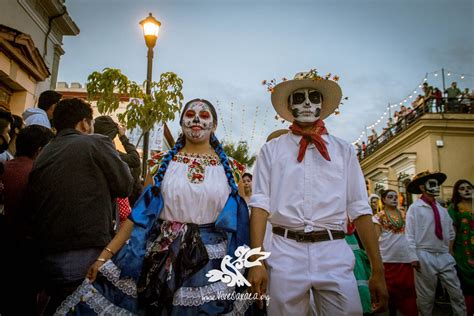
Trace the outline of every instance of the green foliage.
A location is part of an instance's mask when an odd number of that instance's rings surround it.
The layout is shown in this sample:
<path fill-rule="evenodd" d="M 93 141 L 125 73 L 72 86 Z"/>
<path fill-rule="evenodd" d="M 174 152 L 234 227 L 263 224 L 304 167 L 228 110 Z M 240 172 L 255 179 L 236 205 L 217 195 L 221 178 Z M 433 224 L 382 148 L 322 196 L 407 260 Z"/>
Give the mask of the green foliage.
<path fill-rule="evenodd" d="M 250 155 L 249 152 L 249 147 L 247 142 L 245 141 L 239 141 L 238 144 L 230 143 L 224 143 L 223 146 L 224 150 L 228 156 L 232 157 L 240 163 L 244 165 L 248 168 L 251 168 L 255 162 L 256 158 L 256 155 Z"/>
<path fill-rule="evenodd" d="M 88 78 L 87 87 L 88 99 L 92 101 L 96 100 L 97 104 L 98 112 L 103 115 L 115 112 L 119 106 L 120 96 L 127 94 L 129 89 L 130 81 L 119 69 L 106 68 L 101 72 L 94 71 Z"/>
<path fill-rule="evenodd" d="M 164 123 L 175 119 L 176 114 L 181 110 L 183 95 L 181 91 L 183 82 L 175 73 L 169 72 L 161 74 L 159 82 L 151 82 L 151 95 L 147 95 L 140 85 L 133 81 L 131 81 L 118 69 L 106 68 L 101 72 L 94 72 L 88 77 L 87 88 L 88 96 L 89 100 L 96 100 L 99 113 L 105 115 L 114 112 L 118 109 L 121 96 L 128 96 L 133 99 L 126 107 L 125 112 L 118 115 L 119 121 L 128 129 L 141 128 L 143 134 L 153 128 L 154 124 L 158 122 Z M 136 99 L 142 100 L 142 102 L 137 101 Z"/>

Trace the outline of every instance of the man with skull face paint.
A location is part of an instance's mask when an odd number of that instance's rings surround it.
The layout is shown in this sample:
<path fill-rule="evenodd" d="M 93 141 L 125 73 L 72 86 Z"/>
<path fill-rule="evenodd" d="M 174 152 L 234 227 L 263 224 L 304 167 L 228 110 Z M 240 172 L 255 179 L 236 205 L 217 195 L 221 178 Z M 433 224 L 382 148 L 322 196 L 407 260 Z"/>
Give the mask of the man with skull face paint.
<path fill-rule="evenodd" d="M 407 187 L 408 192 L 415 194 L 421 194 L 421 197 L 410 206 L 407 212 L 406 223 L 406 236 L 410 248 L 416 251 L 418 260 L 411 262 L 415 272 L 415 284 L 417 296 L 417 305 L 421 315 L 432 315 L 438 278 L 449 294 L 453 315 L 466 315 L 466 309 L 460 284 L 455 267 L 456 262 L 451 254 L 455 235 L 453 227 L 453 222 L 446 209 L 439 204 L 435 199 L 440 193 L 440 186 L 446 179 L 446 175 L 442 173 L 433 173 L 426 171 L 416 175 Z"/>
<path fill-rule="evenodd" d="M 251 223 L 251 248 L 262 247 L 267 220 L 272 224 L 273 237 L 266 250 L 272 252 L 267 261 L 268 273 L 264 266 L 250 268 L 249 277 L 254 292 L 266 293 L 268 277 L 270 301 L 268 311 L 269 315 L 304 315 L 308 313 L 311 292 L 313 293 L 317 311 L 321 315 L 358 315 L 363 313 L 357 285 L 353 272 L 355 258 L 351 249 L 345 241 L 346 217 L 354 222 L 368 255 L 372 268 L 372 274 L 369 284 L 372 293 L 374 312 L 386 309 L 387 297 L 382 265 L 371 217 L 372 211 L 368 203 L 364 179 L 354 148 L 348 143 L 328 133 L 323 122 L 339 105 L 342 95 L 339 85 L 334 81 L 317 76 L 316 70 L 297 74 L 294 80 L 285 81 L 272 88 L 272 103 L 277 113 L 283 118 L 293 123 L 290 133 L 278 137 L 264 144 L 259 154 L 254 172 L 253 193 L 249 204 L 252 208 Z"/>

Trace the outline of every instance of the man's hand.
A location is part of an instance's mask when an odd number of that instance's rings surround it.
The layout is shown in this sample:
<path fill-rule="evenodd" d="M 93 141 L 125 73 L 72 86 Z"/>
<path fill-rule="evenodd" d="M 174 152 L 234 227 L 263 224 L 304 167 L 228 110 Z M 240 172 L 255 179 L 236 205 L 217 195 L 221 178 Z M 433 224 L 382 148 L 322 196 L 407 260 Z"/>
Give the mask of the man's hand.
<path fill-rule="evenodd" d="M 420 262 L 418 261 L 415 261 L 411 262 L 412 269 L 413 268 L 418 272 L 420 272 Z"/>
<path fill-rule="evenodd" d="M 388 292 L 386 287 L 385 280 L 383 272 L 379 272 L 377 273 L 373 273 L 369 281 L 369 289 L 371 294 L 371 298 L 373 313 L 377 313 L 386 311 L 388 307 Z"/>
<path fill-rule="evenodd" d="M 125 135 L 126 131 L 125 127 L 121 124 L 117 124 L 119 136 L 121 136 Z"/>
<path fill-rule="evenodd" d="M 249 269 L 248 280 L 251 284 L 251 288 L 248 290 L 252 293 L 256 293 L 260 296 L 264 295 L 267 291 L 268 275 L 267 271 L 264 265 L 259 266 L 255 266 Z M 263 300 L 257 300 L 257 305 L 261 310 L 263 307 Z"/>

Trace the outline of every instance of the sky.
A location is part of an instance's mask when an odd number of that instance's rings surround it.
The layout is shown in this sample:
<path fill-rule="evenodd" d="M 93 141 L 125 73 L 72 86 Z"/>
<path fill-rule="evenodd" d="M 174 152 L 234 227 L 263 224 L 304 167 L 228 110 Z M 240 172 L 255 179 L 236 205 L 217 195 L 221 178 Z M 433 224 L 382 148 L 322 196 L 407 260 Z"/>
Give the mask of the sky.
<path fill-rule="evenodd" d="M 343 95 L 349 98 L 340 107 L 340 114 L 331 116 L 325 120 L 329 132 L 350 142 L 357 140 L 365 126 L 369 126 L 381 119 L 376 129 L 384 127 L 388 115 L 387 106 L 398 104 L 390 110 L 397 111 L 399 103 L 409 96 L 419 94 L 418 86 L 426 78 L 430 85 L 442 88 L 441 69 L 445 69 L 446 88 L 454 79 L 460 88 L 474 88 L 474 2 L 469 0 L 287 0 L 133 0 L 76 0 L 66 2 L 68 12 L 81 30 L 79 35 L 63 38 L 65 54 L 61 58 L 58 81 L 85 83 L 89 74 L 107 67 L 118 68 L 130 79 L 142 83 L 146 78 L 146 48 L 139 22 L 151 12 L 162 24 L 154 52 L 153 79 L 157 80 L 161 73 L 171 71 L 183 79 L 184 101 L 199 98 L 207 99 L 217 106 L 219 121 L 217 135 L 221 140 L 234 141 L 245 140 L 249 143 L 251 151 L 256 153 L 272 131 L 289 126 L 276 120 L 269 93 L 261 80 L 292 78 L 296 73 L 316 68 L 321 75 L 331 73 L 339 76 Z M 168 124 L 175 139 L 181 130 L 176 120 Z"/>

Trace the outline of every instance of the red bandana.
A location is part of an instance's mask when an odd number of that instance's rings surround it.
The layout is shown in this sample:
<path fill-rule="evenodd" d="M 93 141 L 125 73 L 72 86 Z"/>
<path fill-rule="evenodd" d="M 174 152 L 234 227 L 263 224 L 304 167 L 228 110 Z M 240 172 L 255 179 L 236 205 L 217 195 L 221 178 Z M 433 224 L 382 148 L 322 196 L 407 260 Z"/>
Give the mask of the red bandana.
<path fill-rule="evenodd" d="M 292 132 L 294 134 L 302 137 L 300 141 L 300 147 L 297 160 L 301 162 L 304 158 L 307 147 L 312 142 L 321 154 L 327 161 L 331 160 L 324 140 L 320 135 L 328 134 L 327 130 L 323 121 L 318 119 L 314 124 L 311 131 L 304 131 L 298 123 L 294 122 L 289 128 Z"/>
<path fill-rule="evenodd" d="M 426 203 L 431 206 L 432 209 L 434 214 L 435 226 L 435 235 L 436 235 L 438 239 L 443 240 L 443 236 L 441 223 L 439 211 L 437 207 L 436 202 L 434 199 L 428 199 L 424 193 L 421 197 L 421 201 L 422 200 Z"/>

